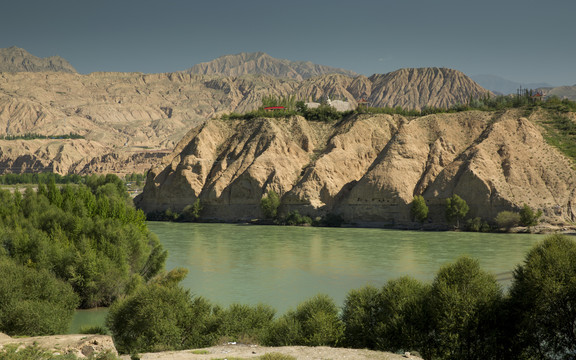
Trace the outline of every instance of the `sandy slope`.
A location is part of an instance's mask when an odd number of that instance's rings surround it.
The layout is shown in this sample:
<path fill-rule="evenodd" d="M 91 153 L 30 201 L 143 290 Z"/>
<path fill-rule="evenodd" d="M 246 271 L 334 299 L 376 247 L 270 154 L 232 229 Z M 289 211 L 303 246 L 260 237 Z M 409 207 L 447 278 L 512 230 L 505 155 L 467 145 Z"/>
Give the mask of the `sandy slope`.
<path fill-rule="evenodd" d="M 390 353 L 358 349 L 353 349 L 322 347 L 307 347 L 299 346 L 277 347 L 264 347 L 252 345 L 222 345 L 199 350 L 191 350 L 172 352 L 148 353 L 140 355 L 141 360 L 188 360 L 229 359 L 234 358 L 249 359 L 253 359 L 268 353 L 279 353 L 289 355 L 301 360 L 320 360 L 335 359 L 356 360 L 375 359 L 379 360 L 412 359 L 420 359 L 420 357 L 399 355 Z M 130 360 L 130 356 L 124 355 L 122 359 Z M 198 354 L 204 350 L 209 354 Z"/>

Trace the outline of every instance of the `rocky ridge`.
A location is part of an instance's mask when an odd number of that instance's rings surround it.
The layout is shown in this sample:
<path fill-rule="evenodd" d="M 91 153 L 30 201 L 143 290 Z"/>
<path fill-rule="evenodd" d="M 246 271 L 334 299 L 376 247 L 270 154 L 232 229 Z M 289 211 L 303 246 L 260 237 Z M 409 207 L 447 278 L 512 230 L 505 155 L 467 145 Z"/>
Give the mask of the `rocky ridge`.
<path fill-rule="evenodd" d="M 359 75 L 352 71 L 328 66 L 315 64 L 309 61 L 293 61 L 274 58 L 267 54 L 262 52 L 257 52 L 253 53 L 241 53 L 234 55 L 228 55 L 220 57 L 211 61 L 198 64 L 187 70 L 185 72 L 196 74 L 211 75 L 234 76 L 253 75 L 257 74 L 262 75 L 266 75 L 279 78 L 288 78 L 300 81 L 309 78 L 329 74 L 340 74 L 352 77 Z"/>
<path fill-rule="evenodd" d="M 263 75 L 246 75 L 240 77 L 178 73 L 154 74 L 126 73 L 95 73 L 88 75 L 65 73 L 0 73 L 0 136 L 33 133 L 56 136 L 73 133 L 83 136 L 85 141 L 56 139 L 35 142 L 0 140 L 0 172 L 43 171 L 57 171 L 61 173 L 90 173 L 102 171 L 139 172 L 158 164 L 162 154 L 169 152 L 189 129 L 223 113 L 242 112 L 255 109 L 266 95 L 285 96 L 293 95 L 299 98 L 309 100 L 327 97 L 349 101 L 354 108 L 358 99 L 367 98 L 371 106 L 402 106 L 408 108 L 420 108 L 428 106 L 448 106 L 466 101 L 471 97 L 484 96 L 487 92 L 456 70 L 431 68 L 427 69 L 405 69 L 384 75 L 350 77 L 338 74 L 323 75 L 303 80 L 281 79 Z"/>
<path fill-rule="evenodd" d="M 446 198 L 458 193 L 471 207 L 470 216 L 493 220 L 499 211 L 517 210 L 525 204 L 543 210 L 545 219 L 550 223 L 567 223 L 576 220 L 576 173 L 573 162 L 546 143 L 534 120 L 523 117 L 519 111 L 510 110 L 503 113 L 473 111 L 450 114 L 440 114 L 411 118 L 395 115 L 356 115 L 333 125 L 309 122 L 299 117 L 287 119 L 260 119 L 253 121 L 233 121 L 211 120 L 189 132 L 162 165 L 149 172 L 144 192 L 135 202 L 146 212 L 168 210 L 180 211 L 199 197 L 204 207 L 202 218 L 230 221 L 244 221 L 263 217 L 259 206 L 261 198 L 271 189 L 282 195 L 281 213 L 297 210 L 302 214 L 314 217 L 329 213 L 341 214 L 347 222 L 359 224 L 369 223 L 402 226 L 410 224 L 409 205 L 415 195 L 423 195 L 430 208 L 431 220 L 435 223 L 444 223 L 444 206 Z"/>
<path fill-rule="evenodd" d="M 76 73 L 76 71 L 70 63 L 64 59 L 58 56 L 53 56 L 45 58 L 40 58 L 35 56 L 20 48 L 14 47 L 0 48 L 0 72 L 55 72 Z"/>

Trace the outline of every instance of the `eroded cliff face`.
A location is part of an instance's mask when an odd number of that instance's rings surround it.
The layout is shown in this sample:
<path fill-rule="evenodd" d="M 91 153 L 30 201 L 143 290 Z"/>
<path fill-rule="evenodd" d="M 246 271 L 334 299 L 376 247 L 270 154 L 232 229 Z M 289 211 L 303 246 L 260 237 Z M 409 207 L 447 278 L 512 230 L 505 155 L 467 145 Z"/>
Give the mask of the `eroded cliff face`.
<path fill-rule="evenodd" d="M 185 73 L 150 74 L 128 73 L 95 73 L 87 75 L 59 72 L 34 72 L 0 73 L 0 136 L 33 133 L 48 135 L 80 134 L 87 141 L 94 144 L 94 148 L 86 148 L 82 142 L 75 142 L 76 151 L 72 154 L 64 154 L 71 160 L 61 161 L 59 157 L 51 157 L 49 152 L 34 152 L 26 158 L 13 158 L 9 153 L 23 153 L 22 142 L 4 142 L 0 154 L 4 172 L 19 172 L 22 167 L 9 165 L 35 161 L 35 171 L 82 172 L 87 173 L 119 169 L 124 174 L 159 165 L 158 152 L 171 150 L 187 131 L 208 119 L 232 112 L 243 112 L 257 108 L 264 96 L 274 95 L 279 97 L 294 96 L 308 101 L 325 97 L 346 100 L 355 107 L 358 99 L 365 98 L 371 107 L 400 106 L 417 109 L 428 106 L 447 106 L 465 102 L 471 97 L 481 97 L 489 94 L 463 74 L 455 70 L 434 68 L 424 69 L 403 69 L 384 75 L 350 77 L 344 74 L 325 74 L 328 69 L 318 70 L 320 75 L 300 80 L 262 75 L 244 74 L 240 76 L 216 75 L 201 75 Z M 243 70 L 257 72 L 257 65 L 267 69 L 264 63 L 255 62 Z M 67 149 L 69 142 L 52 139 L 52 143 Z"/>
<path fill-rule="evenodd" d="M 319 216 L 330 212 L 340 214 L 350 223 L 409 224 L 410 203 L 415 195 L 423 195 L 430 208 L 431 219 L 435 222 L 444 222 L 445 199 L 456 193 L 468 202 L 471 216 L 493 219 L 500 210 L 517 210 L 525 204 L 543 210 L 547 221 L 563 223 L 576 220 L 576 174 L 573 163 L 545 142 L 538 127 L 519 112 L 512 110 L 501 114 L 477 111 L 410 118 L 394 115 L 361 115 L 348 118 L 336 124 L 308 122 L 299 117 L 288 119 L 260 119 L 253 121 L 230 121 L 212 120 L 188 133 L 162 165 L 150 171 L 143 194 L 137 200 L 137 205 L 147 212 L 170 209 L 179 211 L 199 198 L 204 208 L 202 218 L 231 221 L 261 218 L 260 200 L 271 188 L 282 196 L 281 213 L 296 210 L 305 215 Z"/>

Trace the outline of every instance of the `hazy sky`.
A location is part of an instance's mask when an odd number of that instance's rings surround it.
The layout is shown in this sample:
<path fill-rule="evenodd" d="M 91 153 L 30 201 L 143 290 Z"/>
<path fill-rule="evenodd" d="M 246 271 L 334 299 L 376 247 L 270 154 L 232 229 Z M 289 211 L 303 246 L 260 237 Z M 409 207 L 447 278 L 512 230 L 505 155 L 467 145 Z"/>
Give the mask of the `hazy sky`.
<path fill-rule="evenodd" d="M 59 55 L 65 58 L 81 73 L 100 71 L 131 71 L 151 73 L 178 71 L 223 55 L 244 52 L 263 51 L 274 57 L 292 60 L 309 60 L 315 63 L 348 69 L 363 74 L 384 73 L 405 67 L 426 67 L 433 66 L 454 68 L 469 75 L 492 74 L 521 82 L 546 82 L 556 85 L 576 85 L 576 0 L 373 0 L 306 0 L 279 1 L 269 0 L 154 0 L 4 0 L 0 5 L 0 48 L 18 46 L 40 57 Z"/>

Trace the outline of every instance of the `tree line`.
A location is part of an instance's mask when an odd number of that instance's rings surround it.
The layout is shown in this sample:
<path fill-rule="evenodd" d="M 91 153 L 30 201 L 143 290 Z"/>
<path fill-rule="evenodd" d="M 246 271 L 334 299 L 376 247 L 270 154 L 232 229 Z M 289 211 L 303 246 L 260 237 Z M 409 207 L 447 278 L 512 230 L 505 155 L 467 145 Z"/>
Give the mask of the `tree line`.
<path fill-rule="evenodd" d="M 543 212 L 540 210 L 535 211 L 525 203 L 522 208 L 517 212 L 511 211 L 502 211 L 497 214 L 496 218 L 489 222 L 479 217 L 467 220 L 463 230 L 477 232 L 486 232 L 503 229 L 507 231 L 516 226 L 524 226 L 529 228 L 538 224 Z M 446 205 L 445 216 L 447 221 L 454 223 L 459 230 L 460 227 L 460 221 L 465 219 L 469 211 L 469 207 L 465 200 L 456 194 L 446 200 Z M 424 224 L 428 219 L 429 209 L 423 196 L 417 194 L 411 203 L 410 214 L 411 220 Z"/>
<path fill-rule="evenodd" d="M 304 101 L 298 100 L 293 96 L 284 97 L 266 96 L 262 99 L 262 104 L 258 109 L 242 113 L 233 113 L 221 115 L 222 120 L 250 120 L 258 118 L 282 118 L 299 115 L 310 121 L 321 121 L 330 122 L 340 120 L 351 114 L 396 114 L 411 117 L 416 117 L 442 113 L 453 113 L 473 110 L 488 111 L 499 111 L 516 108 L 522 108 L 529 112 L 541 108 L 549 110 L 554 114 L 564 114 L 570 112 L 576 112 L 576 102 L 566 99 L 560 99 L 556 96 L 552 96 L 543 101 L 533 99 L 531 89 L 518 95 L 500 95 L 496 96 L 486 95 L 478 98 L 470 97 L 467 102 L 459 103 L 449 107 L 424 107 L 420 110 L 414 109 L 407 109 L 400 106 L 392 107 L 371 107 L 363 105 L 358 106 L 355 110 L 340 112 L 329 105 L 325 99 L 320 99 L 320 107 L 312 109 L 307 107 Z M 574 128 L 574 123 L 561 116 L 550 121 L 557 124 L 557 129 L 571 132 Z M 267 111 L 264 107 L 283 106 L 283 110 Z"/>
<path fill-rule="evenodd" d="M 36 191 L 29 187 L 22 193 L 17 189 L 13 192 L 0 189 L 0 264 L 2 276 L 0 280 L 0 330 L 9 334 L 39 335 L 66 332 L 73 310 L 78 307 L 85 308 L 110 305 L 118 298 L 135 290 L 139 284 L 152 278 L 163 268 L 166 254 L 155 235 L 148 231 L 142 211 L 135 209 L 122 180 L 113 175 L 87 177 L 84 184 L 68 184 L 58 187 L 53 177 L 47 184 L 39 183 Z"/>
<path fill-rule="evenodd" d="M 81 135 L 74 133 L 70 132 L 69 134 L 55 135 L 46 135 L 35 133 L 27 133 L 15 135 L 0 135 L 0 140 L 23 140 L 46 139 L 84 139 L 85 137 Z"/>

